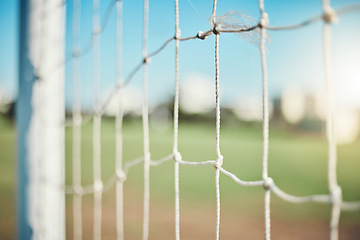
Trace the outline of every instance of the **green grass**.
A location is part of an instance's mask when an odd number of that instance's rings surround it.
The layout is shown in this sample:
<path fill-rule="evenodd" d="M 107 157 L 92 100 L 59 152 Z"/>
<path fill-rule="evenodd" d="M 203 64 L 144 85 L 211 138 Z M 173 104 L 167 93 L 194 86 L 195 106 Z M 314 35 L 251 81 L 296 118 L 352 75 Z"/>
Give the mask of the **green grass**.
<path fill-rule="evenodd" d="M 325 137 L 321 135 L 289 132 L 277 129 L 270 130 L 269 174 L 280 188 L 288 193 L 300 196 L 312 194 L 328 194 L 327 177 L 327 145 Z M 223 167 L 237 175 L 241 180 L 260 180 L 262 169 L 262 134 L 261 125 L 255 124 L 251 125 L 234 124 L 221 127 L 221 151 L 224 158 Z M 14 198 L 15 138 L 14 127 L 8 122 L 0 118 L 0 144 L 1 148 L 0 159 L 0 186 L 1 190 L 0 207 L 0 239 L 10 239 L 14 232 Z M 180 180 L 181 202 L 182 206 L 196 207 L 205 204 L 213 204 L 215 201 L 214 166 L 186 166 L 180 165 Z M 179 150 L 186 161 L 216 160 L 215 143 L 215 127 L 209 124 L 193 123 L 180 123 L 179 132 Z M 338 180 L 343 190 L 344 200 L 360 200 L 360 155 L 359 140 L 357 142 L 338 148 Z M 249 188 L 238 185 L 225 175 L 221 175 L 221 197 L 222 203 L 235 211 L 242 203 L 242 213 L 251 214 L 254 208 L 262 208 L 264 191 L 262 187 Z M 173 161 L 169 161 L 158 167 L 151 167 L 151 181 L 152 203 L 161 206 L 173 206 L 174 184 Z M 329 207 L 321 204 L 309 204 L 297 205 L 286 202 L 274 196 L 272 200 L 273 213 L 279 217 L 299 219 L 324 219 L 329 217 Z M 115 126 L 112 119 L 103 119 L 102 126 L 102 176 L 105 181 L 113 175 L 115 163 Z M 143 155 L 142 131 L 140 122 L 125 122 L 123 130 L 123 147 L 124 163 Z M 165 131 L 150 130 L 150 147 L 152 160 L 156 160 L 168 155 L 172 152 L 173 133 L 171 128 Z M 92 183 L 92 123 L 83 126 L 82 133 L 82 181 L 84 185 Z M 125 185 L 127 189 L 133 189 L 138 195 L 142 197 L 143 183 L 143 166 L 139 165 L 131 168 Z M 72 181 L 72 152 L 72 128 L 66 128 L 66 181 L 69 186 Z M 343 220 L 359 223 L 360 211 L 351 213 L 343 213 Z"/>
<path fill-rule="evenodd" d="M 14 189 L 15 175 L 14 177 L 15 169 L 15 148 L 15 139 L 14 128 L 10 122 L 0 117 L 0 239 L 13 239 L 14 233 L 14 228 L 15 220 L 14 216 L 15 212 L 15 193 Z"/>
<path fill-rule="evenodd" d="M 327 175 L 327 143 L 325 137 L 321 135 L 288 132 L 275 129 L 270 132 L 269 174 L 280 188 L 291 194 L 301 196 L 313 194 L 328 194 Z M 241 180 L 260 180 L 262 170 L 262 134 L 261 125 L 256 124 L 247 126 L 235 125 L 221 127 L 221 151 L 224 157 L 223 167 L 237 175 Z M 183 160 L 190 161 L 216 160 L 215 141 L 215 127 L 210 124 L 196 124 L 186 123 L 179 126 L 179 150 L 182 154 Z M 181 197 L 185 199 L 183 204 L 194 204 L 214 201 L 214 166 L 189 166 L 181 165 L 180 169 Z M 360 152 L 358 147 L 359 141 L 349 145 L 338 147 L 338 179 L 342 187 L 345 200 L 360 200 L 360 188 L 358 184 L 360 180 L 360 175 L 358 169 L 360 169 Z M 153 199 L 166 200 L 162 204 L 173 205 L 174 177 L 172 160 L 160 166 L 151 167 L 151 189 Z M 108 179 L 113 175 L 115 162 L 114 149 L 115 140 L 113 120 L 104 120 L 102 126 L 102 173 L 103 179 Z M 124 156 L 124 163 L 143 155 L 142 129 L 140 121 L 124 124 L 123 134 L 124 142 L 123 152 Z M 262 186 L 251 189 L 238 185 L 225 175 L 221 175 L 221 188 L 222 200 L 230 202 L 235 199 L 253 199 L 257 198 L 262 202 L 263 194 Z M 171 129 L 161 132 L 150 129 L 150 148 L 152 160 L 160 159 L 172 152 L 173 133 Z M 91 141 L 92 125 L 90 124 L 83 128 L 83 183 L 92 184 L 92 168 Z M 143 188 L 142 165 L 131 168 L 126 184 L 131 187 L 141 192 Z M 71 129 L 67 129 L 67 181 L 71 184 Z M 286 204 L 284 212 L 294 209 L 294 204 Z M 312 209 L 317 208 L 320 204 L 304 204 Z M 319 218 L 326 218 L 327 214 L 320 213 Z M 353 218 L 359 218 L 359 214 L 352 214 Z M 327 208 L 323 211 L 327 213 Z M 300 215 L 302 210 L 298 210 Z M 284 201 L 279 199 L 280 203 Z"/>

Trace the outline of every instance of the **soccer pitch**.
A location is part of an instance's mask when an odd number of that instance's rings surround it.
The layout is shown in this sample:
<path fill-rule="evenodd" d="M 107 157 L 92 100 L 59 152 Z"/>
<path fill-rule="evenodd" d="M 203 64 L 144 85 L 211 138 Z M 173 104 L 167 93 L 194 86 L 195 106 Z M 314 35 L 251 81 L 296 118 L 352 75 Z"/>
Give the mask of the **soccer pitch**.
<path fill-rule="evenodd" d="M 288 193 L 299 196 L 328 193 L 327 178 L 327 144 L 324 134 L 294 133 L 270 127 L 269 174 L 280 188 Z M 183 239 L 207 239 L 213 237 L 215 225 L 215 172 L 213 166 L 186 166 L 180 165 L 180 196 L 181 232 Z M 220 177 L 221 200 L 222 204 L 220 236 L 240 236 L 251 238 L 263 235 L 263 187 L 245 187 L 238 185 L 222 173 Z M 222 125 L 220 146 L 224 160 L 223 167 L 243 180 L 261 180 L 262 132 L 260 124 L 246 124 L 234 123 L 230 125 Z M 271 205 L 274 238 L 285 239 L 287 235 L 283 231 L 285 225 L 292 237 L 296 233 L 301 238 L 327 238 L 330 207 L 326 204 L 315 203 L 295 204 L 286 202 L 273 195 Z M 150 169 L 151 198 L 150 203 L 150 239 L 172 239 L 174 231 L 174 165 L 172 160 Z M 15 230 L 15 156 L 15 131 L 12 125 L 1 119 L 0 134 L 1 155 L 0 178 L 1 195 L 0 202 L 0 239 L 13 239 Z M 213 123 L 181 123 L 179 127 L 179 150 L 186 161 L 216 160 L 215 143 L 215 128 Z M 125 234 L 126 239 L 137 239 L 141 237 L 142 222 L 143 168 L 141 164 L 131 168 L 124 184 Z M 360 200 L 360 173 L 360 160 L 359 141 L 338 148 L 338 179 L 343 191 L 344 201 Z M 105 183 L 115 172 L 115 125 L 113 120 L 105 118 L 102 122 L 102 178 Z M 125 163 L 143 155 L 143 143 L 141 121 L 124 122 L 123 133 L 123 156 Z M 162 131 L 150 129 L 150 148 L 152 160 L 157 160 L 172 153 L 173 132 L 170 128 Z M 92 185 L 92 122 L 82 128 L 82 185 Z M 104 194 L 103 207 L 103 239 L 115 238 L 115 192 L 113 188 Z M 340 239 L 358 239 L 360 232 L 360 211 L 355 212 L 341 212 Z M 83 219 L 84 239 L 91 238 L 92 232 L 92 224 L 93 198 L 91 194 L 83 197 Z M 71 128 L 66 128 L 66 185 L 72 185 L 72 154 L 71 150 L 72 138 Z M 68 194 L 66 201 L 67 237 L 72 238 L 72 196 Z M 305 232 L 315 232 L 307 236 Z"/>

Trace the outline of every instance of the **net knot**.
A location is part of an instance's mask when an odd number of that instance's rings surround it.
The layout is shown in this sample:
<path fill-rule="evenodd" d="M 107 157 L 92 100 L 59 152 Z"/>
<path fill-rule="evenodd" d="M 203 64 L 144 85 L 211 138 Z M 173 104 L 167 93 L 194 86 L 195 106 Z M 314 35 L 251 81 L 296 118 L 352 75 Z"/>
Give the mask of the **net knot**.
<path fill-rule="evenodd" d="M 80 49 L 77 49 L 73 50 L 73 57 L 75 57 L 76 58 L 81 56 L 81 50 Z"/>
<path fill-rule="evenodd" d="M 145 162 L 148 161 L 150 162 L 151 156 L 150 152 L 148 152 L 144 154 L 144 160 Z"/>
<path fill-rule="evenodd" d="M 200 39 L 205 40 L 207 36 L 203 33 L 205 32 L 199 31 L 198 32 L 196 37 Z"/>
<path fill-rule="evenodd" d="M 269 18 L 267 13 L 265 11 L 262 15 L 261 19 L 260 20 L 260 26 L 263 27 L 267 27 L 269 24 Z"/>
<path fill-rule="evenodd" d="M 214 26 L 212 30 L 215 35 L 220 35 L 219 28 L 217 24 L 214 24 Z"/>
<path fill-rule="evenodd" d="M 93 34 L 96 35 L 100 34 L 101 30 L 101 26 L 95 26 L 93 30 Z"/>
<path fill-rule="evenodd" d="M 74 185 L 73 188 L 74 194 L 77 195 L 82 195 L 83 193 L 83 187 L 82 189 L 81 185 Z"/>
<path fill-rule="evenodd" d="M 341 203 L 342 197 L 342 190 L 340 186 L 337 186 L 332 190 L 331 195 L 331 204 L 333 205 Z"/>
<path fill-rule="evenodd" d="M 215 162 L 214 166 L 217 170 L 218 169 L 222 166 L 223 162 L 223 156 L 221 155 L 219 155 Z"/>
<path fill-rule="evenodd" d="M 179 29 L 177 29 L 175 33 L 174 39 L 176 40 L 180 39 L 181 35 L 181 30 Z"/>
<path fill-rule="evenodd" d="M 124 87 L 124 83 L 121 78 L 119 79 L 118 80 L 116 86 L 117 89 L 122 88 Z"/>
<path fill-rule="evenodd" d="M 95 180 L 94 183 L 94 192 L 101 192 L 103 189 L 103 182 L 100 180 Z"/>
<path fill-rule="evenodd" d="M 149 56 L 146 56 L 145 58 L 144 56 L 143 63 L 146 64 L 151 62 L 151 58 Z"/>
<path fill-rule="evenodd" d="M 76 113 L 73 117 L 73 125 L 78 126 L 80 126 L 82 123 L 82 116 L 77 114 Z"/>
<path fill-rule="evenodd" d="M 337 14 L 335 10 L 329 6 L 326 6 L 324 9 L 324 13 L 322 17 L 323 20 L 327 23 L 338 23 L 338 18 Z"/>
<path fill-rule="evenodd" d="M 174 152 L 174 159 L 177 163 L 178 162 L 182 161 L 182 157 L 180 152 Z"/>
<path fill-rule="evenodd" d="M 98 104 L 96 104 L 94 112 L 94 116 L 96 117 L 100 117 L 104 114 L 103 113 L 101 106 Z"/>
<path fill-rule="evenodd" d="M 272 187 L 274 183 L 273 179 L 271 177 L 267 177 L 269 178 L 264 179 L 264 183 L 263 187 L 267 190 L 270 190 Z"/>
<path fill-rule="evenodd" d="M 118 181 L 123 182 L 125 181 L 127 177 L 126 176 L 125 172 L 121 169 L 118 169 L 116 172 L 116 176 Z"/>

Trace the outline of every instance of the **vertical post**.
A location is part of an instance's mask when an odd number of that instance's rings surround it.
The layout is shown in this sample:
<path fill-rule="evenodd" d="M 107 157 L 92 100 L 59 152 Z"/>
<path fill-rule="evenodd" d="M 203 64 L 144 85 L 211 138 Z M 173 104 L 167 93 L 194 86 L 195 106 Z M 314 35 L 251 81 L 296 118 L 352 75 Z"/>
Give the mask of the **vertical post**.
<path fill-rule="evenodd" d="M 64 68 L 62 64 L 64 57 L 64 39 L 65 13 L 62 0 L 20 0 L 20 7 L 19 86 L 19 95 L 16 106 L 16 120 L 18 128 L 18 160 L 17 164 L 18 170 L 18 239 L 65 239 L 65 210 L 64 187 L 64 118 L 65 114 L 64 103 Z"/>

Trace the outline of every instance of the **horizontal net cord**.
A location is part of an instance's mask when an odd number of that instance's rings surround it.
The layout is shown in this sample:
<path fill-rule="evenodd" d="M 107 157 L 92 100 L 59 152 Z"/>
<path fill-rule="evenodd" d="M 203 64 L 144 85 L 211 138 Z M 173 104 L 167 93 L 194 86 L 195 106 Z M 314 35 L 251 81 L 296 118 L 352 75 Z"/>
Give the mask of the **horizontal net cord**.
<path fill-rule="evenodd" d="M 112 90 L 104 103 L 102 107 L 102 110 L 100 114 L 104 114 L 104 112 L 109 103 L 119 90 L 120 89 L 126 87 L 131 81 L 135 75 L 141 68 L 144 64 L 146 64 L 150 63 L 150 58 L 155 56 L 161 52 L 168 44 L 174 40 L 176 40 L 176 36 L 175 36 L 165 41 L 165 43 L 161 45 L 158 49 L 142 58 L 141 60 L 133 69 L 124 80 L 122 84 L 117 84 Z M 182 38 L 177 39 L 180 41 L 185 41 L 198 38 L 196 37 L 198 36 L 191 36 L 191 37 L 180 39 Z"/>
<path fill-rule="evenodd" d="M 275 27 L 267 25 L 268 26 L 261 26 L 261 22 L 255 25 L 247 27 L 243 27 L 238 29 L 234 28 L 235 29 L 221 29 L 221 26 L 217 25 L 213 28 L 204 32 L 200 31 L 196 34 L 198 35 L 178 39 L 181 41 L 193 39 L 200 39 L 204 40 L 208 37 L 214 34 L 219 33 L 234 33 L 249 32 L 257 29 L 258 28 L 265 28 L 269 30 L 287 30 L 300 28 L 316 22 L 323 19 L 327 19 L 335 16 L 328 16 L 329 13 L 326 13 L 316 16 L 297 24 L 287 26 L 283 26 Z M 357 4 L 353 4 L 343 7 L 337 9 L 332 12 L 332 14 L 336 14 L 337 16 L 352 12 L 360 11 L 360 5 L 358 2 Z"/>
<path fill-rule="evenodd" d="M 161 164 L 166 162 L 172 159 L 173 159 L 174 155 L 175 154 L 171 154 L 159 160 L 155 161 L 150 160 L 150 165 L 152 166 L 156 166 L 161 165 Z"/>
<path fill-rule="evenodd" d="M 345 202 L 343 201 L 341 205 L 341 210 L 346 211 L 353 211 L 360 210 L 360 201 L 353 201 Z"/>
<path fill-rule="evenodd" d="M 93 35 L 102 33 L 106 29 L 111 13 L 114 8 L 115 4 L 117 0 L 113 0 L 109 2 L 107 7 L 106 12 L 101 22 L 98 33 L 94 33 L 89 37 L 88 44 L 80 51 L 73 51 L 66 59 L 65 64 L 69 62 L 73 58 L 81 57 L 86 55 L 91 51 L 93 42 Z M 303 27 L 320 20 L 324 18 L 325 14 L 320 15 L 316 16 L 297 24 L 286 26 L 275 27 L 269 26 L 265 26 L 263 27 L 269 30 L 284 30 L 295 29 Z M 343 7 L 333 10 L 338 15 L 342 15 L 351 12 L 360 11 L 360 3 L 356 3 Z M 217 27 L 216 30 L 219 32 L 230 33 L 251 31 L 255 29 L 260 27 L 260 23 L 252 27 L 247 28 L 235 29 L 222 29 Z M 200 34 L 184 38 L 179 38 L 180 41 L 184 41 L 194 39 L 204 39 L 213 34 L 213 28 L 203 33 L 199 30 Z M 163 45 L 158 50 L 148 56 L 155 55 L 165 47 L 164 45 L 166 45 L 177 37 L 172 37 Z M 206 36 L 205 38 L 202 36 Z"/>
<path fill-rule="evenodd" d="M 268 30 L 289 30 L 296 29 L 304 27 L 321 20 L 325 20 L 331 18 L 335 19 L 337 15 L 338 16 L 351 12 L 353 12 L 360 11 L 360 3 L 355 3 L 357 4 L 351 4 L 347 6 L 336 9 L 331 13 L 332 14 L 330 17 L 329 13 L 325 13 L 320 15 L 315 16 L 302 22 L 296 24 L 285 26 L 281 26 L 277 27 L 273 26 L 262 26 L 262 27 L 267 29 Z M 246 32 L 254 30 L 261 27 L 261 23 L 257 23 L 259 24 L 253 26 L 237 29 L 222 29 L 219 27 L 216 28 L 216 31 L 223 33 L 231 33 Z M 209 36 L 211 35 L 213 30 L 208 30 L 205 35 Z"/>
<path fill-rule="evenodd" d="M 324 194 L 304 196 L 297 196 L 289 194 L 279 188 L 275 183 L 276 182 L 270 180 L 271 184 L 270 183 L 269 187 L 277 196 L 289 202 L 298 203 L 318 202 L 321 203 L 331 203 L 331 196 L 328 194 Z M 234 174 L 221 167 L 220 171 L 234 180 L 234 182 L 242 186 L 264 186 L 264 180 L 252 181 L 245 181 L 240 179 Z M 93 185 L 92 185 L 82 187 L 82 190 L 76 190 L 76 192 L 72 186 L 65 186 L 65 194 L 75 194 L 84 195 L 93 193 Z M 341 210 L 347 211 L 360 210 L 360 201 L 342 201 Z M 216 160 L 212 160 L 199 162 L 192 162 L 181 160 L 174 160 L 178 163 L 184 165 L 196 166 L 213 165 L 216 163 Z M 126 162 L 124 165 L 124 173 L 127 173 L 131 167 L 138 165 L 144 161 L 144 157 L 142 157 Z M 156 161 L 152 160 L 150 163 L 151 166 L 158 166 L 170 160 L 174 157 L 174 154 L 171 154 L 161 159 Z M 105 183 L 104 188 L 104 192 L 108 191 L 116 181 L 116 174 L 113 174 L 109 180 Z M 47 184 L 52 185 L 48 181 Z M 125 182 L 127 180 L 122 180 Z M 51 186 L 56 186 L 54 184 Z"/>
<path fill-rule="evenodd" d="M 68 54 L 64 63 L 65 64 L 66 64 L 74 58 L 77 58 L 82 57 L 86 55 L 91 52 L 94 41 L 93 36 L 101 34 L 106 28 L 108 24 L 111 13 L 115 6 L 115 4 L 117 0 L 111 0 L 108 5 L 106 9 L 106 11 L 104 17 L 103 17 L 99 26 L 97 29 L 93 29 L 93 31 L 88 39 L 87 43 L 83 49 L 74 51 L 70 54 Z"/>
<path fill-rule="evenodd" d="M 268 26 L 261 26 L 261 22 L 253 26 L 239 28 L 239 29 L 233 28 L 235 29 L 221 29 L 221 26 L 218 25 L 211 29 L 205 32 L 199 31 L 197 35 L 192 37 L 186 38 L 185 37 L 186 40 L 190 39 L 194 39 L 198 38 L 203 40 L 210 36 L 214 34 L 214 32 L 223 33 L 232 33 L 249 32 L 257 29 L 258 28 L 265 28 L 269 30 L 285 30 L 296 29 L 307 26 L 308 25 L 316 22 L 323 19 L 333 18 L 336 16 L 329 16 L 329 13 L 326 13 L 316 16 L 297 24 L 287 26 L 283 26 L 275 27 L 267 25 Z M 351 12 L 360 11 L 360 5 L 358 2 L 357 4 L 353 4 L 343 7 L 337 9 L 332 12 L 332 14 L 334 14 L 338 16 L 341 15 Z"/>
<path fill-rule="evenodd" d="M 95 114 L 103 115 L 106 108 L 117 93 L 120 89 L 126 87 L 130 83 L 133 78 L 140 70 L 145 63 L 149 63 L 149 58 L 155 56 L 161 52 L 171 41 L 176 40 L 176 35 L 175 37 L 170 38 L 162 45 L 156 50 L 147 56 L 142 59 L 133 69 L 124 80 L 122 84 L 117 84 L 110 92 L 105 101 L 102 105 L 100 112 Z M 195 39 L 200 39 L 205 40 L 209 36 L 214 35 L 214 30 L 220 33 L 236 33 L 247 32 L 252 31 L 260 27 L 260 23 L 258 24 L 247 28 L 235 29 L 222 29 L 217 26 L 213 29 L 209 30 L 205 32 L 199 31 L 196 35 L 184 38 L 179 38 L 178 41 L 185 41 Z M 264 26 L 262 27 L 270 30 L 284 30 L 297 29 L 306 26 L 319 20 L 323 19 L 324 14 L 312 18 L 301 23 L 293 25 L 280 27 Z M 360 11 L 360 4 L 354 4 L 335 10 L 336 14 L 341 15 L 350 12 L 356 11 Z M 83 118 L 79 119 L 80 123 L 78 124 L 84 125 L 91 121 L 93 115 Z M 64 125 L 67 127 L 72 127 L 74 124 L 67 122 Z"/>
<path fill-rule="evenodd" d="M 93 113 L 93 114 L 83 118 L 79 118 L 77 123 L 80 125 L 84 125 L 88 123 L 93 119 L 94 115 L 104 115 L 105 111 L 106 108 L 114 97 L 115 97 L 119 90 L 125 87 L 130 83 L 133 78 L 141 69 L 143 65 L 150 62 L 150 57 L 152 57 L 158 54 L 173 40 L 175 40 L 175 37 L 169 39 L 155 51 L 150 54 L 146 57 L 141 60 L 142 61 L 138 63 L 120 85 L 118 82 L 113 89 L 112 89 L 104 102 L 101 107 L 101 110 L 97 113 Z M 182 39 L 179 39 L 179 41 L 184 41 L 197 38 L 195 36 L 191 37 Z M 67 127 L 73 127 L 73 123 L 66 122 L 64 125 Z"/>
<path fill-rule="evenodd" d="M 270 182 L 269 189 L 275 194 L 282 199 L 289 202 L 296 203 L 306 203 L 310 202 L 327 203 L 331 203 L 331 195 L 327 194 L 316 195 L 302 196 L 295 196 L 287 193 L 280 189 L 269 176 Z M 228 171 L 222 167 L 219 167 L 220 171 L 224 174 L 232 178 L 234 182 L 242 186 L 264 186 L 264 180 L 252 181 L 246 181 L 242 180 L 232 173 Z M 70 186 L 65 186 L 65 193 L 68 194 L 82 195 L 86 195 L 94 193 L 94 189 L 93 185 L 89 185 L 75 190 Z M 119 181 L 125 182 L 128 173 L 131 167 L 137 166 L 144 161 L 144 157 L 140 157 L 133 160 L 129 161 L 124 164 L 124 173 L 123 180 L 120 179 Z M 342 201 L 341 210 L 347 211 L 351 211 L 360 210 L 360 201 Z M 178 163 L 184 165 L 197 166 L 212 165 L 216 164 L 216 160 L 212 160 L 199 162 L 193 162 L 181 160 L 174 160 Z M 158 166 L 174 158 L 175 154 L 171 154 L 167 156 L 158 160 L 150 160 L 150 166 Z M 103 192 L 108 192 L 117 181 L 117 175 L 113 174 L 108 181 L 104 184 Z"/>
<path fill-rule="evenodd" d="M 326 194 L 322 195 L 313 195 L 301 197 L 291 195 L 285 192 L 278 187 L 274 182 L 270 180 L 269 188 L 279 197 L 289 202 L 296 203 L 306 203 L 310 202 L 327 203 L 331 204 L 331 196 Z M 241 180 L 234 174 L 228 171 L 221 167 L 220 171 L 233 179 L 235 183 L 244 186 L 264 186 L 264 180 L 254 181 L 245 181 Z M 66 186 L 65 191 L 66 194 L 82 195 L 86 195 L 94 193 L 94 189 L 93 185 L 83 187 L 79 192 L 79 189 L 75 190 L 71 187 Z M 346 211 L 353 211 L 360 210 L 360 201 L 342 201 L 341 210 Z M 126 173 L 132 167 L 138 165 L 144 161 L 144 157 L 141 157 L 125 163 L 124 170 Z M 193 162 L 189 162 L 181 160 L 177 160 L 179 164 L 200 166 L 201 165 L 211 165 L 216 163 L 216 161 Z M 115 174 L 106 182 L 102 191 L 103 193 L 109 191 L 113 186 L 117 180 L 116 174 Z M 154 163 L 158 162 L 165 163 L 164 159 L 169 160 L 175 155 L 171 154 L 157 161 L 151 161 Z M 43 183 L 53 186 L 54 188 L 55 184 L 51 184 L 47 181 Z M 157 166 L 161 164 L 151 164 L 151 166 Z M 124 183 L 126 180 L 126 175 L 123 181 Z"/>
<path fill-rule="evenodd" d="M 52 67 L 53 69 L 50 74 L 56 74 L 58 70 L 59 70 L 75 58 L 83 57 L 84 56 L 91 52 L 92 48 L 94 44 L 94 36 L 99 35 L 105 30 L 108 24 L 109 18 L 110 20 L 111 13 L 114 8 L 116 1 L 123 1 L 121 0 L 111 0 L 108 5 L 104 16 L 101 21 L 101 23 L 97 29 L 97 30 L 92 32 L 84 48 L 81 51 L 80 49 L 74 50 L 66 55 L 65 59 L 60 61 Z M 50 11 L 46 12 L 45 17 L 49 15 L 54 11 L 55 11 L 60 7 L 64 6 L 67 2 L 68 1 L 64 0 L 63 3 L 58 5 L 59 6 Z"/>
<path fill-rule="evenodd" d="M 244 181 L 240 179 L 234 174 L 228 171 L 221 167 L 219 168 L 222 173 L 230 177 L 238 184 L 244 186 L 263 186 L 264 184 L 264 180 L 254 181 Z"/>
<path fill-rule="evenodd" d="M 272 181 L 272 182 L 269 187 L 276 195 L 284 200 L 289 201 L 287 202 L 300 203 L 313 202 L 330 203 L 331 201 L 331 197 L 329 194 L 319 195 L 304 196 L 302 197 L 294 196 L 287 193 L 286 193 L 282 190 Z"/>
<path fill-rule="evenodd" d="M 135 166 L 143 162 L 144 162 L 144 157 L 141 157 L 125 163 L 124 166 L 122 176 L 118 176 L 115 172 L 105 184 L 103 189 L 102 192 L 106 192 L 111 189 L 111 188 L 116 182 L 118 177 L 123 178 L 119 180 L 123 182 L 126 180 L 126 176 L 131 167 Z M 73 189 L 73 187 L 71 187 L 67 186 L 65 192 L 67 194 L 72 194 L 85 195 L 94 193 L 94 186 L 92 183 L 91 185 L 85 186 L 80 189 Z"/>
<path fill-rule="evenodd" d="M 212 165 L 216 164 L 216 160 L 212 160 L 199 162 L 194 162 L 179 160 L 177 160 L 175 161 L 183 165 L 201 166 L 204 165 Z"/>
<path fill-rule="evenodd" d="M 213 29 L 203 32 L 199 31 L 196 35 L 184 38 L 179 38 L 178 41 L 185 41 L 195 39 L 200 39 L 205 40 L 209 36 L 214 35 L 214 30 L 220 33 L 232 33 L 247 32 L 252 31 L 260 27 L 260 23 L 251 27 L 247 28 L 235 29 L 222 29 L 217 26 Z M 323 14 L 311 18 L 300 23 L 292 25 L 286 26 L 275 27 L 269 26 L 262 26 L 269 30 L 284 30 L 297 29 L 303 27 L 320 20 L 324 18 L 325 14 Z M 93 33 L 87 42 L 89 42 L 84 49 L 73 53 L 68 56 L 65 61 L 60 64 L 56 69 L 61 67 L 66 64 L 74 58 L 85 56 L 87 54 L 91 51 L 93 43 Z M 123 85 L 117 85 L 112 91 L 114 96 L 118 89 L 128 84 L 134 76 L 141 68 L 144 63 L 145 58 L 138 64 L 137 64 L 124 81 Z M 112 0 L 109 4 L 106 11 L 106 14 L 101 22 L 101 26 L 99 29 L 99 33 L 103 32 L 107 25 L 111 12 L 114 7 L 117 0 Z M 360 11 L 360 4 L 352 4 L 335 10 L 333 11 L 338 15 L 342 15 L 351 12 Z M 150 54 L 148 57 L 156 55 L 164 49 L 167 44 L 176 39 L 176 35 L 175 37 L 170 38 L 157 50 Z M 71 126 L 70 124 L 66 124 L 66 126 Z M 84 121 L 86 124 L 90 119 L 88 121 Z"/>
<path fill-rule="evenodd" d="M 116 173 L 111 176 L 109 180 L 105 183 L 103 190 L 103 192 L 105 192 L 109 190 L 116 181 L 117 177 L 122 178 L 124 178 L 119 180 L 125 182 L 128 173 L 131 168 L 132 167 L 136 166 L 144 162 L 144 156 L 140 157 L 124 163 L 123 172 L 119 174 L 123 175 L 119 177 Z M 68 194 L 83 195 L 90 194 L 94 192 L 94 186 L 92 183 L 91 185 L 85 186 L 78 188 L 73 187 L 75 186 L 66 186 L 65 189 L 65 193 Z M 153 166 L 157 166 L 170 160 L 174 158 L 174 154 L 170 154 L 170 155 L 164 157 L 158 160 L 150 160 L 150 165 Z"/>
<path fill-rule="evenodd" d="M 323 20 L 328 21 L 325 19 L 331 18 L 335 19 L 337 15 L 338 16 L 351 12 L 353 12 L 360 11 L 360 3 L 355 3 L 357 4 L 352 4 L 347 6 L 336 9 L 333 9 L 332 16 L 329 16 L 329 15 L 328 11 L 323 14 L 316 16 L 297 24 L 286 26 L 275 27 L 269 26 L 268 26 L 263 27 L 269 30 L 288 30 L 301 28 L 316 22 L 320 20 Z"/>

